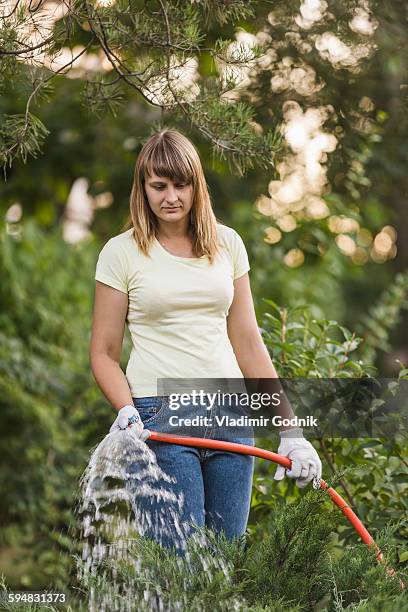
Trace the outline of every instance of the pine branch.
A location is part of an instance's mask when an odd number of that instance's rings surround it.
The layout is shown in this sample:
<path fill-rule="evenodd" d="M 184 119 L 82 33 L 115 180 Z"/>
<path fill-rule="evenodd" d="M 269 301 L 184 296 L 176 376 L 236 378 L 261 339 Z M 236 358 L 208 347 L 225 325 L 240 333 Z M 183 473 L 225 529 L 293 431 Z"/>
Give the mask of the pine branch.
<path fill-rule="evenodd" d="M 30 112 L 30 107 L 35 97 L 50 81 L 69 67 L 90 47 L 93 41 L 91 40 L 86 47 L 67 63 L 38 83 L 28 98 L 24 115 L 15 115 L 7 116 L 1 128 L 0 134 L 1 138 L 0 143 L 0 159 L 3 164 L 3 170 L 6 171 L 7 164 L 11 167 L 13 157 L 20 156 L 25 163 L 29 155 L 36 157 L 46 136 L 49 132 L 39 119 Z"/>
<path fill-rule="evenodd" d="M 48 55 L 47 66 L 52 66 L 52 56 L 56 54 L 59 40 L 69 46 L 77 28 L 82 31 L 85 22 L 91 34 L 90 40 L 83 50 L 65 68 L 72 68 L 76 59 L 91 47 L 102 50 L 116 76 L 106 79 L 102 70 L 85 84 L 85 95 L 89 108 L 99 115 L 105 106 L 115 113 L 127 87 L 133 89 L 148 103 L 175 117 L 181 117 L 211 143 L 214 153 L 225 159 L 236 172 L 243 174 L 246 169 L 258 165 L 265 168 L 273 169 L 277 153 L 282 149 L 280 131 L 275 129 L 267 133 L 259 133 L 254 127 L 254 108 L 241 101 L 232 103 L 223 97 L 237 87 L 235 79 L 226 72 L 250 66 L 265 51 L 260 44 L 250 49 L 235 42 L 234 53 L 230 50 L 231 40 L 217 40 L 212 47 L 202 45 L 206 37 L 202 21 L 205 15 L 221 23 L 236 19 L 243 19 L 253 15 L 252 3 L 239 0 L 209 0 L 202 2 L 181 3 L 176 0 L 159 0 L 159 11 L 153 10 L 148 2 L 141 6 L 139 2 L 119 0 L 111 6 L 101 7 L 79 0 L 66 0 L 69 12 L 58 24 L 58 35 L 49 36 L 34 45 L 22 47 L 21 36 L 9 34 L 8 44 L 1 47 L 11 56 L 27 60 L 40 50 Z M 192 77 L 193 93 L 190 84 L 180 84 L 179 77 L 191 61 L 196 59 L 203 53 L 209 54 L 225 72 L 225 77 L 216 75 L 203 79 L 198 73 Z M 15 31 L 28 26 L 41 37 L 38 4 L 30 10 L 19 14 L 15 21 Z M 9 166 L 18 154 L 18 148 L 12 145 L 4 152 Z M 26 105 L 26 117 L 41 85 L 36 83 Z M 54 75 L 62 73 L 60 68 Z"/>

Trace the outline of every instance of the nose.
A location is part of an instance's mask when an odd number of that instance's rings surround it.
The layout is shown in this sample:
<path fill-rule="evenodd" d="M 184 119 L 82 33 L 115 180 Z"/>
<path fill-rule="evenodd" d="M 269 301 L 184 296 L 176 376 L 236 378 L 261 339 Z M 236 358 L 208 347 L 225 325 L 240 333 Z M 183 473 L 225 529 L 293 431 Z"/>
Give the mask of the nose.
<path fill-rule="evenodd" d="M 178 194 L 174 186 L 171 185 L 167 187 L 166 194 L 166 200 L 169 204 L 173 204 L 177 202 L 178 200 Z"/>

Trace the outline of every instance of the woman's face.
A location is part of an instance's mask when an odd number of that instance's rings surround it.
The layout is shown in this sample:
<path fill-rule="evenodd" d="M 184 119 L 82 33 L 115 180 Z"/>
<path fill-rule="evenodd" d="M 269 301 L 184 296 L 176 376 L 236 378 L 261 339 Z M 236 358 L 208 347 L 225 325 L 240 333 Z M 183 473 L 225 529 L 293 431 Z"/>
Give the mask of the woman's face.
<path fill-rule="evenodd" d="M 146 176 L 145 183 L 145 189 L 149 205 L 153 212 L 160 220 L 171 223 L 179 222 L 188 217 L 193 203 L 193 187 L 192 183 L 173 182 L 172 180 L 164 177 L 160 177 L 154 174 Z"/>

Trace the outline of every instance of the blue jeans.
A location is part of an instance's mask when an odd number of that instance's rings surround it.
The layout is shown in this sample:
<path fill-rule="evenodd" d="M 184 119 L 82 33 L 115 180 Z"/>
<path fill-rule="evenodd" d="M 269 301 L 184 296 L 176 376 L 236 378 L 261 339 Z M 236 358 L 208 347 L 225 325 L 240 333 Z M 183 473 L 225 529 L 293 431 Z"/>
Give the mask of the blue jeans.
<path fill-rule="evenodd" d="M 254 457 L 226 451 L 187 446 L 148 440 L 147 445 L 155 454 L 159 468 L 170 477 L 157 481 L 157 486 L 166 490 L 166 496 L 155 495 L 153 500 L 141 494 L 135 503 L 141 513 L 150 512 L 162 517 L 162 523 L 166 522 L 166 499 L 170 493 L 183 500 L 179 511 L 180 523 L 178 528 L 170 529 L 168 524 L 161 534 L 157 529 L 148 530 L 144 534 L 168 548 L 185 549 L 186 538 L 192 535 L 196 527 L 208 527 L 218 534 L 222 533 L 230 540 L 243 537 L 246 529 L 250 506 L 254 461 Z M 225 428 L 214 422 L 214 415 L 220 412 L 220 408 L 216 403 L 210 410 L 202 404 L 198 407 L 193 405 L 183 408 L 183 415 L 193 416 L 204 413 L 213 421 L 212 425 L 204 425 L 198 426 L 183 434 L 198 437 L 232 441 L 237 443 L 254 445 L 253 431 L 245 432 L 245 437 L 227 432 Z M 133 398 L 134 405 L 138 410 L 145 427 L 153 431 L 171 433 L 169 426 L 169 417 L 173 414 L 169 406 L 168 396 Z M 135 463 L 130 466 L 129 471 L 133 474 L 142 468 Z M 184 432 L 174 431 L 177 435 Z M 172 520 L 169 515 L 167 523 Z"/>

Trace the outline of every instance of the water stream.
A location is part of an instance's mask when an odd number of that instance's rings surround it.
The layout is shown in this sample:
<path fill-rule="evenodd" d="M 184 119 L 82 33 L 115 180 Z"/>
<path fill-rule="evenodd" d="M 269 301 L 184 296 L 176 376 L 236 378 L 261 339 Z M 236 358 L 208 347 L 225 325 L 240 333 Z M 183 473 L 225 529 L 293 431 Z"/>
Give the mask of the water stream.
<path fill-rule="evenodd" d="M 139 440 L 130 428 L 109 433 L 92 452 L 89 462 L 81 478 L 76 513 L 80 520 L 82 559 L 77 566 L 77 578 L 88 594 L 88 611 L 93 612 L 132 611 L 174 611 L 191 609 L 191 598 L 199 594 L 200 586 L 205 590 L 211 588 L 212 577 L 221 572 L 226 580 L 231 580 L 231 565 L 220 555 L 213 554 L 204 534 L 199 531 L 188 537 L 180 521 L 183 504 L 183 497 L 175 495 L 171 488 L 172 479 L 158 465 L 154 454 L 145 443 Z M 152 554 L 152 547 L 146 549 L 146 542 L 162 542 L 164 537 L 177 542 L 177 549 L 162 548 L 156 543 L 156 552 Z M 242 601 L 231 598 L 225 610 L 244 610 Z M 168 594 L 178 581 L 179 585 L 176 596 Z M 137 504 L 143 498 L 144 511 Z"/>

